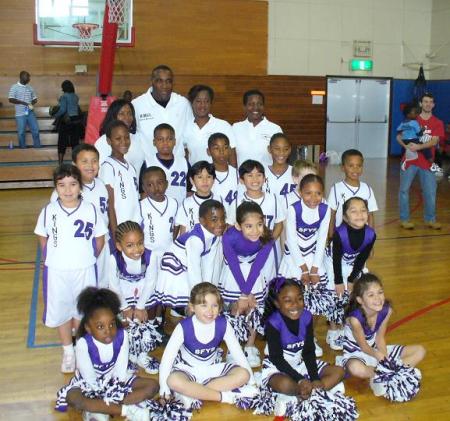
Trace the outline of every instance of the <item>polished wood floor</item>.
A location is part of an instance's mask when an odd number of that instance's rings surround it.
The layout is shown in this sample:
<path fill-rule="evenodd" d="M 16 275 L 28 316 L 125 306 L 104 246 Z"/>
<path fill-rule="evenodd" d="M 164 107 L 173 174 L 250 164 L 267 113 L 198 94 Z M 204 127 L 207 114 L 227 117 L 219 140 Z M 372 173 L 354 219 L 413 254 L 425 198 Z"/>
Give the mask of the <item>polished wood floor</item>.
<path fill-rule="evenodd" d="M 417 227 L 413 232 L 399 229 L 397 200 L 398 184 L 398 161 L 366 160 L 364 178 L 374 189 L 380 210 L 376 213 L 377 239 L 374 257 L 369 261 L 369 268 L 383 278 L 387 296 L 392 299 L 395 311 L 392 321 L 393 330 L 388 334 L 388 343 L 399 344 L 422 343 L 429 352 L 420 367 L 424 376 L 420 394 L 411 403 L 393 404 L 372 395 L 364 381 L 346 380 L 347 393 L 356 399 L 361 420 L 450 420 L 450 341 L 449 337 L 450 301 L 450 187 L 447 178 L 440 179 L 438 190 L 438 220 L 443 223 L 443 230 L 435 231 L 424 228 L 422 220 L 422 201 L 418 184 L 411 190 L 411 207 Z M 36 239 L 33 232 L 38 213 L 49 197 L 50 189 L 0 191 L 0 315 L 0 420 L 82 420 L 74 410 L 62 415 L 53 410 L 56 390 L 71 378 L 59 372 L 61 353 L 55 331 L 44 327 L 40 321 L 42 306 L 40 286 L 35 264 L 39 264 Z M 196 421 L 270 419 L 255 416 L 226 405 L 206 404 L 202 410 L 192 418 Z M 333 362 L 335 354 L 325 346 L 324 335 L 327 327 L 322 319 L 316 324 L 317 336 L 325 351 L 325 360 Z M 341 178 L 339 167 L 330 166 L 324 169 L 327 187 Z"/>

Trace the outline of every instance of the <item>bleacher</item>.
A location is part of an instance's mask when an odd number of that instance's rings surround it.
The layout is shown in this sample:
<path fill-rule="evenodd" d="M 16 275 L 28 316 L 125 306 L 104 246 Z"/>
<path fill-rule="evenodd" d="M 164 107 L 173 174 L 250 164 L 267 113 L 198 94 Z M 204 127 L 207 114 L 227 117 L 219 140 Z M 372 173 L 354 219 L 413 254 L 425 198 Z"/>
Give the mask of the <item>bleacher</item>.
<path fill-rule="evenodd" d="M 49 107 L 35 107 L 34 111 L 37 117 L 40 130 L 41 148 L 37 149 L 33 148 L 32 135 L 27 129 L 26 138 L 27 149 L 19 149 L 18 144 L 16 125 L 14 114 L 14 106 L 0 106 L 0 189 L 40 187 L 48 187 L 53 185 L 52 178 L 53 169 L 58 165 L 57 144 L 58 134 L 51 130 L 55 127 L 52 125 L 53 119 L 48 112 Z M 68 147 L 64 160 L 70 160 L 71 149 Z"/>

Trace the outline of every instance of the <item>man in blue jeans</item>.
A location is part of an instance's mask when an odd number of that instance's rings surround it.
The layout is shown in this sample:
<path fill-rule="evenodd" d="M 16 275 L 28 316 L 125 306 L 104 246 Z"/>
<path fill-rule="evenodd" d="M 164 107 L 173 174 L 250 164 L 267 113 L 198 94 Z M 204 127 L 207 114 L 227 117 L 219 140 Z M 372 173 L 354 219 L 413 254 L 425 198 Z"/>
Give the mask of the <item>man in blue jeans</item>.
<path fill-rule="evenodd" d="M 417 119 L 418 122 L 432 137 L 431 141 L 421 144 L 410 143 L 405 146 L 400 132 L 397 136 L 397 140 L 400 145 L 409 151 L 417 153 L 417 159 L 405 161 L 405 156 L 402 157 L 402 163 L 400 173 L 400 178 L 399 201 L 401 227 L 405 229 L 414 229 L 415 225 L 410 219 L 409 198 L 409 191 L 415 177 L 418 173 L 421 186 L 424 204 L 424 218 L 426 226 L 432 229 L 441 229 L 441 224 L 436 221 L 436 193 L 437 185 L 435 173 L 430 170 L 431 164 L 420 151 L 430 147 L 434 158 L 434 147 L 444 135 L 444 126 L 442 121 L 431 114 L 435 104 L 433 96 L 429 93 L 425 93 L 420 100 L 421 112 Z"/>
<path fill-rule="evenodd" d="M 33 142 L 34 147 L 39 148 L 40 144 L 39 129 L 37 120 L 33 110 L 33 106 L 37 101 L 37 97 L 32 87 L 28 84 L 30 80 L 30 74 L 26 71 L 21 71 L 18 82 L 11 86 L 8 97 L 9 98 L 9 102 L 15 104 L 15 114 L 18 136 L 19 144 L 20 148 L 26 148 L 26 140 L 25 135 L 27 124 L 32 134 Z"/>

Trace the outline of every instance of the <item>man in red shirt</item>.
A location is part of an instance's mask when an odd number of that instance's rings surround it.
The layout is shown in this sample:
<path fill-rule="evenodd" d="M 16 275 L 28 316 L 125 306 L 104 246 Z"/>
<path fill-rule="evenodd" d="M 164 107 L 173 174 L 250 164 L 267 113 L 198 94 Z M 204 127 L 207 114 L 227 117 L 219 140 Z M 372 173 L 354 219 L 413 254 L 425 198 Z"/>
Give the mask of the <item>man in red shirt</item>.
<path fill-rule="evenodd" d="M 435 152 L 435 147 L 445 136 L 444 126 L 443 122 L 431 114 L 435 105 L 433 96 L 429 93 L 425 93 L 420 100 L 421 112 L 417 119 L 418 123 L 428 131 L 432 137 L 431 141 L 421 144 L 410 143 L 406 145 L 402 142 L 401 134 L 397 135 L 397 140 L 401 146 L 413 152 L 418 152 L 418 158 L 413 161 L 408 162 L 409 166 L 405 169 L 400 169 L 400 178 L 399 201 L 401 227 L 405 229 L 414 229 L 415 225 L 410 221 L 409 198 L 409 191 L 414 178 L 418 173 L 421 186 L 424 203 L 424 217 L 426 225 L 432 229 L 441 229 L 441 224 L 436 222 L 436 192 L 437 184 L 435 175 L 430 169 L 430 162 L 423 155 L 420 151 L 427 148 L 432 148 L 432 155 L 434 158 Z M 406 159 L 403 155 L 402 162 Z"/>

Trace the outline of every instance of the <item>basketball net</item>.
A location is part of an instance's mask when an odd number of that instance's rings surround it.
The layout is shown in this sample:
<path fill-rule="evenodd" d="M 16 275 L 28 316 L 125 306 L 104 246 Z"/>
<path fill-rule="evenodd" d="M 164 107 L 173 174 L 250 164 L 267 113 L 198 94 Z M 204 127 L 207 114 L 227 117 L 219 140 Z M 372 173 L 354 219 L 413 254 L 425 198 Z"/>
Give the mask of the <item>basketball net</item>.
<path fill-rule="evenodd" d="M 128 4 L 127 0 L 107 0 L 108 8 L 108 15 L 109 23 L 123 24 L 125 20 L 125 16 L 127 12 L 127 4 Z"/>
<path fill-rule="evenodd" d="M 96 24 L 84 23 L 78 23 L 73 25 L 79 32 L 80 39 L 79 44 L 79 52 L 90 52 L 94 51 L 94 41 L 92 35 L 92 31 L 100 26 Z"/>

